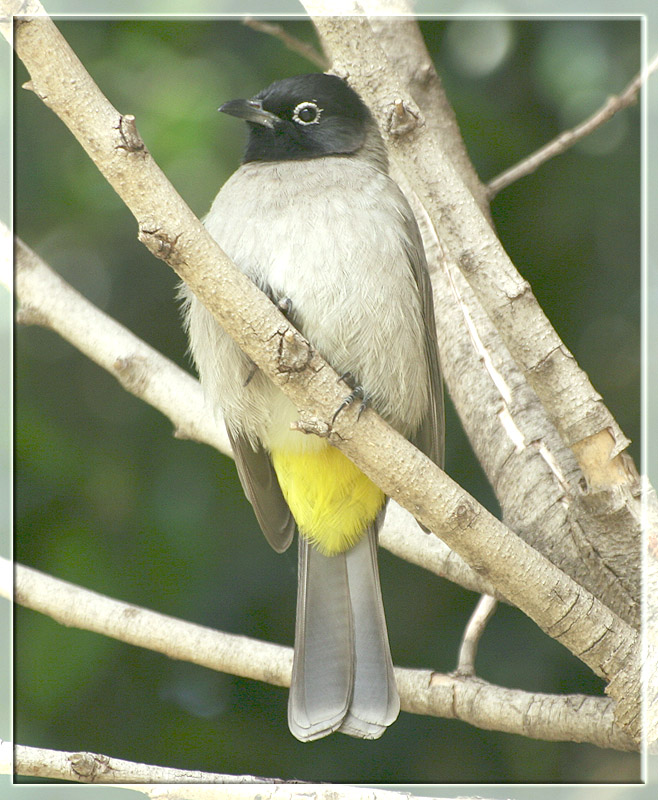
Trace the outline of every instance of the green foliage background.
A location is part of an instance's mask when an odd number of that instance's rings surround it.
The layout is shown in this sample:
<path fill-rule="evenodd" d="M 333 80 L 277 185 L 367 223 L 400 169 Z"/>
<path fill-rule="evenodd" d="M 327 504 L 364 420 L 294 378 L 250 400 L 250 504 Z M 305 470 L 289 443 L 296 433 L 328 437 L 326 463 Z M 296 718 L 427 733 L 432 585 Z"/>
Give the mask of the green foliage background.
<path fill-rule="evenodd" d="M 16 330 L 15 400 L 16 461 L 15 559 L 98 592 L 211 627 L 291 645 L 293 639 L 296 554 L 277 556 L 267 547 L 240 489 L 232 461 L 201 445 L 172 438 L 170 424 L 50 331 L 33 327 Z M 20 743 L 66 750 L 91 750 L 126 759 L 192 769 L 350 783 L 626 782 L 639 780 L 639 757 L 576 744 L 543 742 L 477 729 L 456 721 L 405 714 L 377 743 L 337 735 L 303 746 L 289 734 L 286 723 L 286 691 L 178 662 L 90 633 L 67 629 L 35 613 L 17 607 L 15 621 L 15 738 Z M 580 145 L 502 193 L 493 204 L 494 219 L 505 246 L 560 334 L 635 444 L 631 453 L 639 459 L 640 289 L 640 115 L 632 107 Z M 316 69 L 275 40 L 232 21 L 68 20 L 57 23 L 104 93 L 122 113 L 133 113 L 148 148 L 194 211 L 203 216 L 218 189 L 239 163 L 245 134 L 240 122 L 215 113 L 223 100 L 250 95 L 277 78 Z M 598 107 L 608 94 L 621 90 L 640 66 L 640 24 L 623 20 L 425 21 L 422 27 L 479 174 L 486 181 Z M 33 94 L 18 88 L 28 77 L 18 61 L 15 76 L 15 225 L 17 234 L 94 303 L 181 365 L 189 368 L 175 300 L 176 276 L 137 242 L 135 221 L 63 125 Z M 381 573 L 394 660 L 400 666 L 453 670 L 460 636 L 477 597 L 381 551 Z M 602 692 L 599 680 L 516 610 L 502 606 L 491 623 L 481 645 L 478 666 L 482 678 L 507 686 L 546 692 Z M 454 414 L 448 409 L 447 471 L 492 510 L 498 509 Z M 285 29 L 302 39 L 314 40 L 309 22 L 286 20 Z"/>

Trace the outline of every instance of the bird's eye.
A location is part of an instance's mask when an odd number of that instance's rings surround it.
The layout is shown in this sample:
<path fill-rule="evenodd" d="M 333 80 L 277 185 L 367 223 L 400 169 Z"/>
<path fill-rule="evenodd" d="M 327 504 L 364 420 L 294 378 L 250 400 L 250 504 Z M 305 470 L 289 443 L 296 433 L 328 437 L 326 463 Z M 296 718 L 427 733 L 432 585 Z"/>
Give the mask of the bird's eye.
<path fill-rule="evenodd" d="M 296 122 L 302 125 L 318 124 L 319 122 L 322 110 L 320 109 L 315 101 L 306 101 L 301 103 L 300 103 L 294 108 L 292 118 Z"/>

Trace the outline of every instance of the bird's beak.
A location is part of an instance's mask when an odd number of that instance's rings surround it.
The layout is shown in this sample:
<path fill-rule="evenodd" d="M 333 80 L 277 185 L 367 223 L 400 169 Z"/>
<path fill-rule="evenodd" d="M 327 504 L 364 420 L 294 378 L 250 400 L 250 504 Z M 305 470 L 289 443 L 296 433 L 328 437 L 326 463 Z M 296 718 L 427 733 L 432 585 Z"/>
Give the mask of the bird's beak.
<path fill-rule="evenodd" d="M 225 102 L 218 110 L 233 116 L 244 119 L 249 122 L 273 128 L 275 123 L 279 121 L 279 117 L 263 109 L 261 102 L 257 100 L 238 99 Z"/>

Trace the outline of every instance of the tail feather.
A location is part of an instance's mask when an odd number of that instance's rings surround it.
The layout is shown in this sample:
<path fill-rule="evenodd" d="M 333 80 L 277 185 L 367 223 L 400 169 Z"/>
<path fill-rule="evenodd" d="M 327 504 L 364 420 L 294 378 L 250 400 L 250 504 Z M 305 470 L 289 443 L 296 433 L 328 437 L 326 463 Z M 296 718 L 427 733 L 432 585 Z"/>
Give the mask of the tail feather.
<path fill-rule="evenodd" d="M 398 716 L 400 707 L 390 652 L 378 573 L 376 536 L 374 530 L 369 530 L 356 546 L 346 553 L 349 586 L 354 628 L 355 673 L 353 695 L 348 714 L 339 730 L 350 735 L 365 738 L 379 738 Z"/>
<path fill-rule="evenodd" d="M 358 738 L 377 739 L 399 714 L 399 703 L 387 635 L 376 561 L 376 534 L 374 524 L 362 539 L 349 551 L 333 556 L 325 556 L 299 536 L 299 574 L 294 663 L 288 710 L 289 727 L 294 736 L 303 741 L 316 739 L 337 730 Z"/>
<path fill-rule="evenodd" d="M 349 597 L 347 568 L 344 553 L 334 557 L 323 556 L 300 535 L 299 540 L 299 567 L 294 662 L 288 709 L 289 727 L 294 736 L 304 742 L 320 738 L 338 729 L 348 710 L 352 694 L 353 674 L 353 635 Z"/>

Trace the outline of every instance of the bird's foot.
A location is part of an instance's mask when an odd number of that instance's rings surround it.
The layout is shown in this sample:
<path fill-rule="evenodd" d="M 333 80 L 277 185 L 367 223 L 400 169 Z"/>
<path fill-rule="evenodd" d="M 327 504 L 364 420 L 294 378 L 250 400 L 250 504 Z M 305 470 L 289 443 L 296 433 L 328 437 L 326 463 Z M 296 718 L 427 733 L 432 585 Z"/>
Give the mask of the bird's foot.
<path fill-rule="evenodd" d="M 342 402 L 335 412 L 332 418 L 332 426 L 338 415 L 346 408 L 353 404 L 357 400 L 361 400 L 357 417 L 357 422 L 369 404 L 369 397 L 363 386 L 355 383 L 354 376 L 349 372 L 345 372 L 339 378 L 339 382 L 344 382 L 351 388 L 351 392 Z"/>

